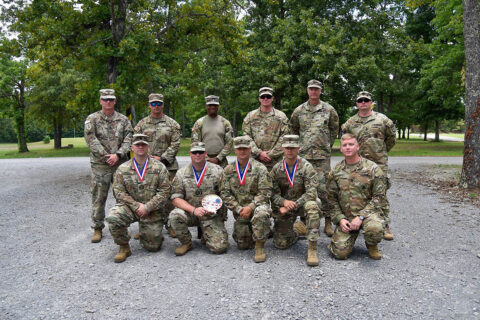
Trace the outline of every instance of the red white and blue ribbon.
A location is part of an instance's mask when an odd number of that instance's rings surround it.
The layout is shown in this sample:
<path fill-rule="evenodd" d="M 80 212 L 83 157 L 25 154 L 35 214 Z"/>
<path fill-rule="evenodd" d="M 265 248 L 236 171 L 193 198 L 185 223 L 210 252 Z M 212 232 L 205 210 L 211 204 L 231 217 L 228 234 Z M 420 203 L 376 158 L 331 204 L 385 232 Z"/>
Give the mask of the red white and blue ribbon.
<path fill-rule="evenodd" d="M 149 158 L 147 157 L 144 164 L 142 169 L 140 170 L 139 171 L 139 166 L 134 157 L 133 161 L 134 167 L 137 175 L 140 181 L 142 181 L 144 180 L 146 171 Z"/>
<path fill-rule="evenodd" d="M 196 182 L 196 186 L 199 187 L 200 187 L 202 183 L 206 172 L 207 165 L 206 161 L 205 164 L 202 170 L 199 175 L 197 173 L 195 169 L 192 164 L 192 167 L 194 174 Z"/>
<path fill-rule="evenodd" d="M 283 164 L 286 175 L 289 182 L 290 187 L 293 187 L 294 185 L 295 175 L 297 170 L 298 164 L 298 157 L 294 165 L 293 166 L 291 171 L 288 170 L 288 167 L 285 159 L 283 162 Z"/>
<path fill-rule="evenodd" d="M 240 168 L 240 166 L 238 160 L 236 160 L 236 169 L 237 175 L 240 185 L 242 185 L 242 187 L 245 183 L 247 172 L 249 168 L 250 160 L 247 163 L 243 170 L 243 172 Z"/>

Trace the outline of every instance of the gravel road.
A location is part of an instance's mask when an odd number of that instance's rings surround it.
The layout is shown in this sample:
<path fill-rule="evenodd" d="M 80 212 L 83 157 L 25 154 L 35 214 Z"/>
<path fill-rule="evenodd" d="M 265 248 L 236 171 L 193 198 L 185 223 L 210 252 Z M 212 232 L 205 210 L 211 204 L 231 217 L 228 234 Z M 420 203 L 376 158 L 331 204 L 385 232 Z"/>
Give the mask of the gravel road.
<path fill-rule="evenodd" d="M 0 200 L 3 204 L 0 210 L 0 319 L 298 319 L 480 319 L 480 313 L 480 236 L 479 209 L 467 203 L 449 203 L 432 190 L 411 182 L 405 175 L 413 175 L 425 165 L 433 163 L 461 164 L 461 158 L 391 158 L 393 185 L 389 192 L 392 211 L 392 230 L 396 237 L 394 241 L 380 243 L 384 258 L 378 262 L 370 259 L 361 235 L 350 260 L 335 261 L 326 249 L 329 239 L 323 233 L 319 241 L 320 267 L 312 268 L 306 266 L 307 241 L 301 240 L 289 249 L 281 251 L 274 248 L 270 239 L 266 245 L 267 261 L 261 265 L 253 263 L 253 251 L 238 251 L 231 236 L 229 251 L 223 255 L 212 255 L 195 239 L 193 251 L 182 257 L 175 257 L 173 252 L 178 240 L 167 237 L 160 252 L 150 253 L 143 250 L 137 241 L 131 240 L 133 254 L 124 263 L 116 264 L 112 261 L 117 249 L 107 229 L 101 244 L 90 244 L 89 159 L 85 158 L 24 159 L 0 160 Z M 233 221 L 231 215 L 226 228 L 231 234 Z M 181 157 L 181 165 L 185 165 L 187 158 Z M 110 195 L 107 208 L 114 203 Z M 130 230 L 136 233 L 136 223 Z"/>

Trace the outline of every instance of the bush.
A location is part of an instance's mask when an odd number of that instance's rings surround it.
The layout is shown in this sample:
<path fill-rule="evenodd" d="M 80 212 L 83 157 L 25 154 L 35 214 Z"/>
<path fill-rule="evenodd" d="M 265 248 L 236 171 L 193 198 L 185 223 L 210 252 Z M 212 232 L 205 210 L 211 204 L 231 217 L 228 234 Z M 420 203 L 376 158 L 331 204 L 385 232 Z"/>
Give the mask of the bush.
<path fill-rule="evenodd" d="M 50 138 L 47 134 L 43 139 L 44 140 L 42 140 L 44 144 L 49 144 L 50 142 Z"/>

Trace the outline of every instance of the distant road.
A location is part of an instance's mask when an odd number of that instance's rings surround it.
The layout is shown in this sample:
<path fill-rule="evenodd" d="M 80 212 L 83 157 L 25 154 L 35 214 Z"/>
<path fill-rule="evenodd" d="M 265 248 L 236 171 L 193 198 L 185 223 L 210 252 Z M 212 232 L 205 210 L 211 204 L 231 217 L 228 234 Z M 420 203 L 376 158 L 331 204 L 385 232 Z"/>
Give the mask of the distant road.
<path fill-rule="evenodd" d="M 458 141 L 456 142 L 464 141 L 464 139 L 462 138 L 451 137 L 443 135 L 440 135 L 440 140 L 447 141 Z M 411 133 L 410 136 L 419 137 L 423 138 L 424 135 L 423 134 Z M 427 139 L 435 139 L 435 134 L 431 133 L 432 134 L 427 134 Z"/>

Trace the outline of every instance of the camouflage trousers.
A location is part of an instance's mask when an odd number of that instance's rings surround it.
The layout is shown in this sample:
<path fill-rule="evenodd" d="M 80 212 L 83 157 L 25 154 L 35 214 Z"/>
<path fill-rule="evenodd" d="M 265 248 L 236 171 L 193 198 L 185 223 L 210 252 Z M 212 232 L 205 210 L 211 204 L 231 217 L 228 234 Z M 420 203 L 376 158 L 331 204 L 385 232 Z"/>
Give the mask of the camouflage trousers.
<path fill-rule="evenodd" d="M 90 186 L 92 207 L 91 211 L 92 229 L 103 229 L 105 226 L 104 222 L 105 216 L 105 206 L 110 186 L 113 180 L 113 175 L 118 166 L 111 167 L 107 165 L 97 164 L 91 164 L 91 188 Z"/>
<path fill-rule="evenodd" d="M 162 230 L 164 223 L 164 219 L 160 211 L 151 212 L 148 216 L 141 218 L 135 213 L 131 211 L 131 209 L 124 205 L 117 204 L 109 210 L 109 215 L 106 220 L 108 223 L 110 232 L 116 244 L 121 245 L 128 244 L 130 237 L 127 228 L 133 223 L 138 221 L 139 223 L 140 244 L 146 250 L 154 252 L 160 250 L 163 240 Z"/>
<path fill-rule="evenodd" d="M 300 208 L 293 212 L 290 212 L 282 216 L 278 210 L 273 210 L 274 224 L 274 231 L 273 242 L 275 247 L 281 249 L 286 249 L 293 245 L 298 239 L 298 235 L 293 230 L 293 226 L 297 217 L 298 216 L 306 218 L 307 237 L 308 241 L 318 241 L 319 237 L 320 219 L 320 210 L 316 201 L 308 201 Z"/>
<path fill-rule="evenodd" d="M 328 212 L 328 207 L 327 202 L 328 196 L 326 186 L 326 180 L 329 172 L 331 168 L 330 165 L 330 158 L 325 159 L 307 159 L 311 163 L 318 175 L 319 183 L 318 190 L 317 188 L 318 198 L 320 199 L 322 204 L 321 207 L 322 212 Z"/>
<path fill-rule="evenodd" d="M 169 197 L 164 203 L 162 208 L 160 210 L 162 213 L 163 218 L 164 216 L 165 226 L 167 228 L 171 227 L 169 220 L 169 213 L 175 208 L 172 203 L 172 202 Z M 170 170 L 168 171 L 169 175 L 170 182 L 174 180 L 177 170 Z"/>
<path fill-rule="evenodd" d="M 348 233 L 344 233 L 339 225 L 337 226 L 331 240 L 331 242 L 328 247 L 336 259 L 346 259 L 352 251 L 356 240 L 360 231 L 356 231 Z M 380 214 L 373 214 L 364 220 L 361 226 L 361 230 L 363 230 L 366 244 L 371 245 L 376 245 L 382 240 L 384 233 L 384 221 Z"/>
<path fill-rule="evenodd" d="M 236 242 L 239 249 L 242 250 L 253 248 L 255 241 L 266 241 L 270 230 L 270 222 L 271 210 L 267 205 L 263 205 L 256 208 L 250 218 L 242 218 L 237 212 L 233 212 L 235 220 L 233 228 L 233 238 Z"/>
<path fill-rule="evenodd" d="M 385 202 L 383 206 L 380 208 L 382 208 L 383 216 L 386 225 L 389 225 L 390 223 L 390 205 L 388 199 L 387 194 L 385 196 Z M 390 189 L 391 185 L 391 179 L 389 174 L 387 174 L 385 175 L 386 179 L 386 193 L 387 193 L 388 193 L 388 189 Z"/>
<path fill-rule="evenodd" d="M 200 218 L 185 211 L 179 208 L 176 208 L 170 212 L 169 218 L 170 224 L 174 231 L 178 240 L 183 244 L 188 243 L 192 241 L 192 236 L 187 227 L 199 226 L 201 227 L 204 239 L 205 239 L 207 248 L 213 253 L 220 254 L 226 252 L 228 248 L 228 234 L 224 224 L 224 217 L 220 214 Z"/>

